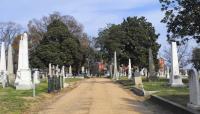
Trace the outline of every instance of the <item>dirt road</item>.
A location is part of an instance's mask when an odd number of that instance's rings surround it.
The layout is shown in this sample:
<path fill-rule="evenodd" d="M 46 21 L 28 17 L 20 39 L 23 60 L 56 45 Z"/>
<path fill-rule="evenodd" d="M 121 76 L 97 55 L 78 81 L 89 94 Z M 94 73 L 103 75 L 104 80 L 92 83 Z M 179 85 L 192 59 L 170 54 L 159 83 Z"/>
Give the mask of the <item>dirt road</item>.
<path fill-rule="evenodd" d="M 160 109 L 156 110 L 158 109 L 156 107 L 148 106 L 152 104 L 147 104 L 145 103 L 136 96 L 135 95 L 128 92 L 123 89 L 118 85 L 113 83 L 112 81 L 108 79 L 98 78 L 91 78 L 93 79 L 88 79 L 84 81 L 76 88 L 68 93 L 67 93 L 62 97 L 52 104 L 49 105 L 39 112 L 39 114 L 152 114 L 159 113 Z M 161 114 L 164 114 L 163 110 Z"/>

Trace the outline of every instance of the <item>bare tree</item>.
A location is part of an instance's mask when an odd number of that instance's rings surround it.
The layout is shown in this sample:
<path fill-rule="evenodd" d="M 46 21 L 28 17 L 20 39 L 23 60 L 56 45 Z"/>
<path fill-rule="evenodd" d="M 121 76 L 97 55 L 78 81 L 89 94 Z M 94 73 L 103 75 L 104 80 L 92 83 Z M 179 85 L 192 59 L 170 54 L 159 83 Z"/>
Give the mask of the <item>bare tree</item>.
<path fill-rule="evenodd" d="M 184 68 L 185 67 L 190 63 L 191 53 L 189 50 L 189 44 L 187 41 L 187 43 L 180 45 L 177 46 L 177 50 L 179 63 L 180 68 Z M 170 66 L 171 66 L 171 59 L 172 61 L 171 54 L 171 48 L 172 47 L 168 46 L 164 48 L 163 52 L 163 56 L 162 56 L 165 60 L 167 65 Z"/>
<path fill-rule="evenodd" d="M 22 27 L 20 25 L 13 22 L 0 22 L 0 42 L 4 41 L 5 43 L 6 49 L 7 49 L 9 44 L 11 44 L 16 35 L 20 34 L 20 33 L 22 29 Z"/>

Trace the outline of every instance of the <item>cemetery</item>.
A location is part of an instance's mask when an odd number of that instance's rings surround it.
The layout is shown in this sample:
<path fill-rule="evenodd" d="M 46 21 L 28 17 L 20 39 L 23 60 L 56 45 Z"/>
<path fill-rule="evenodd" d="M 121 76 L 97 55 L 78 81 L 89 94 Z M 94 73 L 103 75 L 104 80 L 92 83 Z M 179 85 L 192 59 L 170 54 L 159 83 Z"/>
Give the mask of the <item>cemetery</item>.
<path fill-rule="evenodd" d="M 36 1 L 18 2 L 20 3 L 11 2 L 16 5 L 9 4 L 3 0 L 0 5 L 5 12 L 0 11 L 3 16 L 0 20 L 0 114 L 200 114 L 200 28 L 199 18 L 200 14 L 200 2 L 197 0 L 190 1 L 186 0 L 163 0 L 135 1 L 122 0 L 116 1 L 111 0 L 105 1 L 71 1 L 69 6 L 69 1 L 43 1 L 39 3 Z"/>

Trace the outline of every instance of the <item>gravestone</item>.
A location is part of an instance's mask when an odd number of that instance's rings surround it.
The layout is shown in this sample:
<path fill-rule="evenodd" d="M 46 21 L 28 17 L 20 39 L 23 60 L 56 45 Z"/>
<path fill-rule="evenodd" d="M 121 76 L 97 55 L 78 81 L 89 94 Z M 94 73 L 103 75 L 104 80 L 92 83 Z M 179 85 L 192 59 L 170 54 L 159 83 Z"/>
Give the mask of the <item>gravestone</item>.
<path fill-rule="evenodd" d="M 52 77 L 52 66 L 50 62 L 49 64 L 49 75 L 48 73 L 49 77 Z"/>
<path fill-rule="evenodd" d="M 128 79 L 132 79 L 132 72 L 131 63 L 131 59 L 129 59 L 128 72 Z"/>
<path fill-rule="evenodd" d="M 8 50 L 8 61 L 7 68 L 8 72 L 7 70 L 9 84 L 12 85 L 14 85 L 15 77 L 13 67 L 13 61 L 12 48 L 11 44 L 10 43 Z"/>
<path fill-rule="evenodd" d="M 190 108 L 200 110 L 200 88 L 199 77 L 197 72 L 196 69 L 192 69 L 190 72 L 189 79 L 189 103 L 186 105 Z"/>
<path fill-rule="evenodd" d="M 3 88 L 8 84 L 7 76 L 6 63 L 5 50 L 5 46 L 3 41 L 1 47 L 1 51 L 0 66 L 0 83 L 2 84 Z"/>
<path fill-rule="evenodd" d="M 167 67 L 166 76 L 167 79 L 170 79 L 170 76 L 169 67 Z"/>
<path fill-rule="evenodd" d="M 172 87 L 176 87 L 183 86 L 182 78 L 181 77 L 179 73 L 179 65 L 178 60 L 177 47 L 176 42 L 172 42 L 171 47 L 171 54 L 172 62 L 171 69 L 170 84 Z"/>
<path fill-rule="evenodd" d="M 140 73 L 137 69 L 134 73 L 134 77 L 133 80 L 135 85 L 138 86 L 142 85 L 142 78 Z"/>
<path fill-rule="evenodd" d="M 64 78 L 65 76 L 65 67 L 63 65 L 62 68 L 61 73 Z"/>
<path fill-rule="evenodd" d="M 153 57 L 152 50 L 153 49 L 149 48 L 149 78 L 150 80 L 154 80 L 157 79 L 156 72 L 155 71 L 155 67 Z"/>
<path fill-rule="evenodd" d="M 28 50 L 28 37 L 26 33 L 25 32 L 21 38 L 19 45 L 19 49 L 18 62 L 18 66 L 17 73 L 16 77 L 15 84 L 17 90 L 27 90 L 32 89 L 31 71 L 29 67 L 29 63 Z"/>
<path fill-rule="evenodd" d="M 69 77 L 72 77 L 72 68 L 70 64 L 69 71 Z"/>
<path fill-rule="evenodd" d="M 117 63 L 116 50 L 114 53 L 114 72 L 113 79 L 117 79 L 118 81 L 119 76 L 118 76 Z"/>
<path fill-rule="evenodd" d="M 39 77 L 39 73 L 38 69 L 33 69 L 34 72 L 33 75 L 34 84 L 39 84 L 40 82 Z"/>

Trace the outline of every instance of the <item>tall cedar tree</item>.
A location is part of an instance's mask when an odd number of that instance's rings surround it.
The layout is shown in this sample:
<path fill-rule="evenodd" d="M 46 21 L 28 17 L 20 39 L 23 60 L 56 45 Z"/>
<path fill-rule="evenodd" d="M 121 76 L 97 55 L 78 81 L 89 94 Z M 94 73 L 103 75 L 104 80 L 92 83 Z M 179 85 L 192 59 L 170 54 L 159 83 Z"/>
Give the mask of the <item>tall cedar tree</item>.
<path fill-rule="evenodd" d="M 80 43 L 77 37 L 76 37 L 70 33 L 67 27 L 62 21 L 58 20 L 54 20 L 53 22 L 49 24 L 47 28 L 47 32 L 41 42 L 40 45 L 37 46 L 36 49 L 31 52 L 30 61 L 32 67 L 35 68 L 47 68 L 49 63 L 62 66 L 63 65 L 67 66 L 72 65 L 76 68 L 76 71 L 80 66 L 80 65 L 82 58 L 82 53 L 80 47 Z"/>

